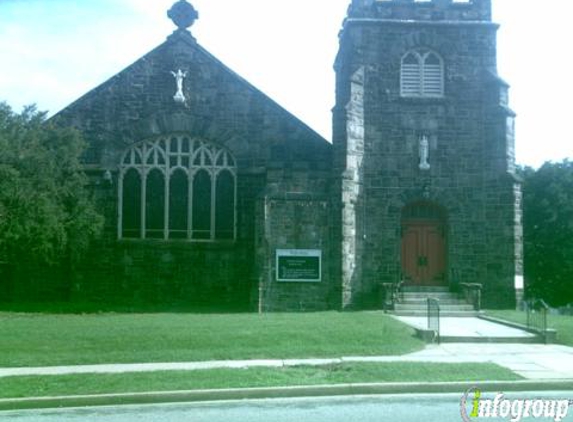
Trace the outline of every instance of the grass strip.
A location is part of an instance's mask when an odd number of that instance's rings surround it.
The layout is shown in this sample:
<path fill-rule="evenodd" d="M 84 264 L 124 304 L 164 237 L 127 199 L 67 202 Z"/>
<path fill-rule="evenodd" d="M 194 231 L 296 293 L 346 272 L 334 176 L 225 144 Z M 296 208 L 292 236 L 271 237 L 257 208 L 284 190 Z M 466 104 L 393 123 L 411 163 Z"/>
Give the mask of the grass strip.
<path fill-rule="evenodd" d="M 549 314 L 547 321 L 548 328 L 551 328 L 557 330 L 557 339 L 558 343 L 569 346 L 573 346 L 573 316 L 567 315 L 553 315 Z M 527 321 L 527 317 L 526 312 L 514 310 L 486 310 L 487 315 L 508 321 L 526 325 Z"/>
<path fill-rule="evenodd" d="M 399 355 L 423 349 L 425 345 L 414 336 L 414 330 L 380 312 L 358 312 L 354 313 L 322 312 L 302 314 L 120 314 L 60 315 L 0 313 L 0 367 L 49 366 L 86 364 L 176 362 L 216 360 L 309 358 L 336 357 L 354 355 Z"/>
<path fill-rule="evenodd" d="M 122 393 L 132 393 L 152 391 L 167 391 L 236 388 L 291 386 L 355 383 L 402 382 L 437 382 L 510 381 L 523 379 L 506 368 L 491 364 L 391 363 L 347 363 L 323 366 L 301 366 L 277 368 L 221 369 L 188 371 L 169 371 L 115 374 L 93 374 L 50 376 L 29 376 L 0 378 L 0 398 L 38 397 L 72 395 Z"/>

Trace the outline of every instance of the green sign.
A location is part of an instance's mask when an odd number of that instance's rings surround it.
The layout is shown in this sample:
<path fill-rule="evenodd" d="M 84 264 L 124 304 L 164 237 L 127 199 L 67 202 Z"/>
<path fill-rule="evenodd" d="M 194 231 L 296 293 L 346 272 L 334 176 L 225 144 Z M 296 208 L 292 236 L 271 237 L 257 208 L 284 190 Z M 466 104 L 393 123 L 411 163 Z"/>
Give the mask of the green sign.
<path fill-rule="evenodd" d="M 276 255 L 276 275 L 277 281 L 284 282 L 321 282 L 321 258 L 322 252 L 319 250 L 277 250 Z"/>

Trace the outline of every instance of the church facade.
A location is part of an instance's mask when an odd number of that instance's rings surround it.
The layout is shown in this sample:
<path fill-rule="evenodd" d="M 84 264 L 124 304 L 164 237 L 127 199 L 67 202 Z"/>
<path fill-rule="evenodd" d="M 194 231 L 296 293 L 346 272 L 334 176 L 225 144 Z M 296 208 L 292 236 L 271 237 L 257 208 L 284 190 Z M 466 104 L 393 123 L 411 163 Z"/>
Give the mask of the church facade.
<path fill-rule="evenodd" d="M 188 29 L 199 15 L 188 2 L 179 0 L 168 13 L 178 28 L 163 44 L 56 115 L 53 121 L 80 129 L 89 145 L 84 160 L 95 198 L 106 219 L 105 234 L 74 273 L 74 296 L 81 300 L 118 300 L 138 302 L 160 302 L 279 311 L 380 308 L 382 284 L 402 283 L 417 287 L 440 286 L 454 288 L 459 282 L 483 284 L 485 306 L 514 306 L 522 272 L 520 184 L 514 174 L 514 115 L 508 106 L 508 86 L 496 73 L 496 26 L 491 19 L 491 0 L 385 0 L 352 0 L 340 36 L 340 48 L 335 66 L 337 80 L 332 143 L 324 139 L 202 48 Z"/>

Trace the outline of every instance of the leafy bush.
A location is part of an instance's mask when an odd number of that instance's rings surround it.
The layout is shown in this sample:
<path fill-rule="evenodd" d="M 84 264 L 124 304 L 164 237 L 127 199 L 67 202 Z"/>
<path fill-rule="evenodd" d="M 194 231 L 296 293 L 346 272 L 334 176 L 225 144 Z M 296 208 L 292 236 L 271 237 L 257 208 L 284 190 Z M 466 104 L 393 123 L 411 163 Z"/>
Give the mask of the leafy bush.
<path fill-rule="evenodd" d="M 101 232 L 103 219 L 96 210 L 86 189 L 87 181 L 80 162 L 80 156 L 84 149 L 84 143 L 78 132 L 70 128 L 61 128 L 47 121 L 45 113 L 38 112 L 34 107 L 28 107 L 20 114 L 14 113 L 8 105 L 0 102 L 0 262 L 21 265 L 32 261 L 51 264 L 59 264 L 66 260 L 72 261 L 88 248 L 89 240 Z"/>
<path fill-rule="evenodd" d="M 573 302 L 573 162 L 566 160 L 560 163 L 546 163 L 538 170 L 527 169 L 523 170 L 524 180 L 524 204 L 525 274 L 527 282 L 528 294 L 546 299 L 552 306 L 559 306 Z"/>

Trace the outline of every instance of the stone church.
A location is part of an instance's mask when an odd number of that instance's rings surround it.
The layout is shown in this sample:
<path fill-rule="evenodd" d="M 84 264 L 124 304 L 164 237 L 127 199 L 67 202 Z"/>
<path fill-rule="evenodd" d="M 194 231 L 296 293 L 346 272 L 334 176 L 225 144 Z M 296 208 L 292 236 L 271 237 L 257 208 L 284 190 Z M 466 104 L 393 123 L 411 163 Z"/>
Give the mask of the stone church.
<path fill-rule="evenodd" d="M 482 283 L 485 307 L 513 306 L 522 283 L 522 244 L 520 184 L 514 173 L 514 113 L 508 108 L 508 85 L 498 76 L 496 62 L 496 25 L 491 18 L 491 0 L 352 0 L 340 36 L 340 49 L 335 61 L 336 101 L 333 110 L 333 139 L 327 141 L 205 50 L 189 30 L 199 15 L 190 3 L 180 0 L 167 13 L 177 27 L 164 43 L 57 114 L 54 121 L 80 129 L 89 145 L 84 160 L 94 195 L 106 219 L 105 235 L 75 273 L 74 294 L 78 299 L 103 300 L 111 297 L 129 302 L 183 304 L 278 311 L 381 308 L 382 285 L 400 284 L 422 289 L 439 286 L 455 289 L 459 283 Z"/>

